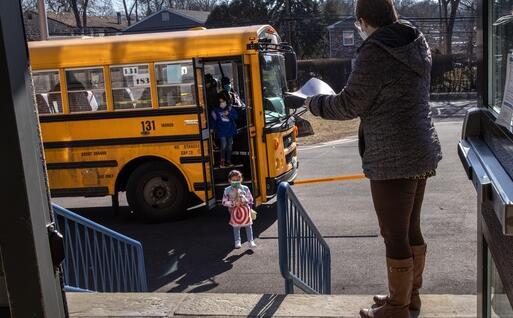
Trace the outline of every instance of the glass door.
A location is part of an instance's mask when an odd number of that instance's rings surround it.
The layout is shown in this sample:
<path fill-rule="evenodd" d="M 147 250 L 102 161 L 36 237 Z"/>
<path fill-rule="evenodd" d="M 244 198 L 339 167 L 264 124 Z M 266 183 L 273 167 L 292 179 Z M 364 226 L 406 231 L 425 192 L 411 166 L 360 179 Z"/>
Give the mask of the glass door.
<path fill-rule="evenodd" d="M 194 59 L 195 80 L 197 89 L 198 117 L 198 125 L 201 138 L 202 169 L 203 170 L 205 195 L 205 202 L 209 208 L 215 207 L 216 202 L 214 193 L 213 176 L 211 138 L 210 130 L 208 124 L 208 112 L 206 104 L 206 95 L 204 81 L 204 65 L 201 59 Z"/>

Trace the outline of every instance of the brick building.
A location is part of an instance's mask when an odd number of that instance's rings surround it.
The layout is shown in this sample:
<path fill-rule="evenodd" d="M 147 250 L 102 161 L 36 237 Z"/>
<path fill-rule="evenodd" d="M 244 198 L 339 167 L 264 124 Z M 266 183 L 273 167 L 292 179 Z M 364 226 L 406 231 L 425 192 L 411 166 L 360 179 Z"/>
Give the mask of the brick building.
<path fill-rule="evenodd" d="M 344 58 L 351 59 L 355 57 L 357 48 L 361 45 L 363 41 L 359 35 L 354 23 L 356 19 L 354 16 L 347 16 L 341 20 L 327 27 L 329 34 L 329 49 L 331 58 Z M 452 39 L 452 54 L 463 54 L 474 55 L 474 51 L 476 35 L 475 32 L 476 18 L 472 16 L 464 16 L 455 18 L 454 29 Z M 443 35 L 440 31 L 443 27 L 440 23 L 440 19 L 435 18 L 401 17 L 416 26 L 425 36 L 431 48 L 435 52 L 443 52 Z"/>
<path fill-rule="evenodd" d="M 355 58 L 357 48 L 361 45 L 363 41 L 359 34 L 357 29 L 354 24 L 357 19 L 353 16 L 349 16 L 327 27 L 329 34 L 329 54 L 330 58 Z"/>

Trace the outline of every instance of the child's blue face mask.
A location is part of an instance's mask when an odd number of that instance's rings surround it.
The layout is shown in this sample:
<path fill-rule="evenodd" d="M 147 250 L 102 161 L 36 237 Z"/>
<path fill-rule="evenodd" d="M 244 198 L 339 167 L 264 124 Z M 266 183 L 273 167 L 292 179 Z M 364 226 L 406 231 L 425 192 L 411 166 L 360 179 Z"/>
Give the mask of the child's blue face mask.
<path fill-rule="evenodd" d="M 231 90 L 232 86 L 231 84 L 227 84 L 223 86 L 224 90 L 229 91 Z"/>
<path fill-rule="evenodd" d="M 231 186 L 235 188 L 240 188 L 241 186 L 241 181 L 231 181 Z"/>

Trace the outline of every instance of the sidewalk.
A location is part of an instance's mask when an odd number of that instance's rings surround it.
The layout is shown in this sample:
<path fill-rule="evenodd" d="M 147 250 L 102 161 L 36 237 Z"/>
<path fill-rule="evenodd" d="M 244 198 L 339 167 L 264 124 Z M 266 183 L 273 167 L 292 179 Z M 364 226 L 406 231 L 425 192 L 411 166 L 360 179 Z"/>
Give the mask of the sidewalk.
<path fill-rule="evenodd" d="M 115 317 L 329 317 L 358 318 L 359 309 L 370 305 L 373 296 L 355 295 L 334 295 L 326 296 L 308 295 L 244 294 L 221 294 L 205 293 L 201 294 L 169 293 L 130 293 L 126 294 L 96 293 L 67 293 L 70 317 L 88 317 L 92 318 Z M 423 309 L 418 318 L 476 318 L 476 295 L 422 295 L 423 303 Z"/>

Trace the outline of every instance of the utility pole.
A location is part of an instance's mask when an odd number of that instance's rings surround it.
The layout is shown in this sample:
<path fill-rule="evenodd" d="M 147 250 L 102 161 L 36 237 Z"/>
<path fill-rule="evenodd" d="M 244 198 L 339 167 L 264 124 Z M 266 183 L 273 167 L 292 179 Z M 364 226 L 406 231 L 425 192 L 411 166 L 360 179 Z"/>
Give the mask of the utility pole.
<path fill-rule="evenodd" d="M 44 41 L 48 39 L 48 31 L 47 18 L 45 6 L 45 0 L 38 0 L 38 8 L 39 24 L 40 36 L 40 40 Z"/>

